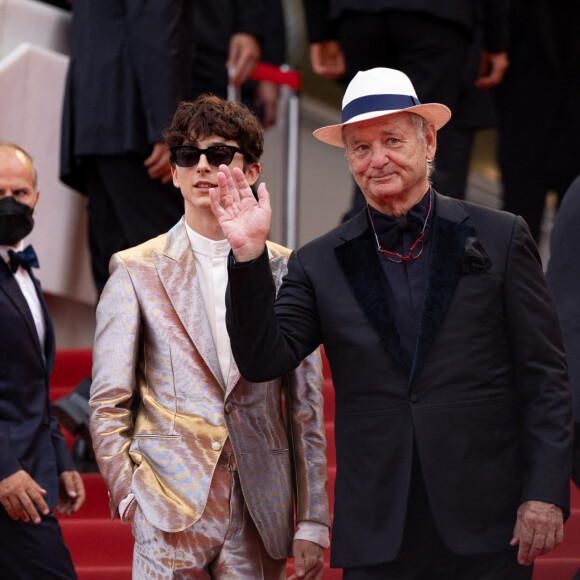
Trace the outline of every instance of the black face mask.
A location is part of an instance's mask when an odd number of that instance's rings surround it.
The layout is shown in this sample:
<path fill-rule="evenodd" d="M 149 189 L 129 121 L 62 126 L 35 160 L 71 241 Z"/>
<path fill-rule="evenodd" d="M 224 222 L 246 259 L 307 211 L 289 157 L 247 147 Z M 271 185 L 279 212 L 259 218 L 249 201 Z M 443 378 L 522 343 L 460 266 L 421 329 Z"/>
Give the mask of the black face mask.
<path fill-rule="evenodd" d="M 15 200 L 13 196 L 6 196 L 0 200 L 0 245 L 15 245 L 32 231 L 34 225 L 33 212 L 32 208 Z"/>

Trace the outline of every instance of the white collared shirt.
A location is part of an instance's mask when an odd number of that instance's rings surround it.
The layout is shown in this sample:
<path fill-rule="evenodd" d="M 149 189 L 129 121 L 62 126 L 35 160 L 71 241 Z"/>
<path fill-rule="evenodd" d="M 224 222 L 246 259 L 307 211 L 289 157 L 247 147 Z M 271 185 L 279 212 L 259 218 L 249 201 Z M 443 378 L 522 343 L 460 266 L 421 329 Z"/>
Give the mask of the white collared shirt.
<path fill-rule="evenodd" d="M 21 290 L 25 298 L 31 312 L 36 328 L 41 347 L 41 350 L 44 358 L 45 335 L 46 331 L 43 310 L 39 298 L 37 294 L 35 285 L 28 271 L 20 265 L 17 270 L 13 275 Z M 17 246 L 0 245 L 0 255 L 10 269 L 10 258 L 8 252 L 9 250 L 20 251 L 24 250 L 24 245 L 21 240 Z"/>
<path fill-rule="evenodd" d="M 211 240 L 201 235 L 189 227 L 186 222 L 186 229 L 194 255 L 196 269 L 199 275 L 200 286 L 206 312 L 225 385 L 227 387 L 232 358 L 230 341 L 226 325 L 226 314 L 225 297 L 228 279 L 227 264 L 227 259 L 231 246 L 227 240 Z"/>

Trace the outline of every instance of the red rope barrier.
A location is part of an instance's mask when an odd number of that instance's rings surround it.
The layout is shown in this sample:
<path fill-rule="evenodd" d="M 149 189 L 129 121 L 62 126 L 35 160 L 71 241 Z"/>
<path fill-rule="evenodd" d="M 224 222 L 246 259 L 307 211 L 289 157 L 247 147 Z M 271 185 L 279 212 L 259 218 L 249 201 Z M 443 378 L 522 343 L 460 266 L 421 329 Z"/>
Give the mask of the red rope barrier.
<path fill-rule="evenodd" d="M 292 70 L 285 71 L 276 66 L 265 63 L 258 63 L 258 64 L 251 78 L 258 81 L 267 81 L 279 85 L 284 85 L 294 90 L 298 91 L 301 87 L 301 75 L 299 72 Z"/>

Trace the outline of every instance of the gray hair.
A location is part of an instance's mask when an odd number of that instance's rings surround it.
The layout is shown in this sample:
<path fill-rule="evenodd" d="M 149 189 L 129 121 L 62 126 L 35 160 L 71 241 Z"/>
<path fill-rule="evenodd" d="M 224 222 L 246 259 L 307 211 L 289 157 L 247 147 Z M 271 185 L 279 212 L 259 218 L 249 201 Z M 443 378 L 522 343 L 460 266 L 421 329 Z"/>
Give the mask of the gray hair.
<path fill-rule="evenodd" d="M 422 144 L 425 142 L 426 129 L 429 122 L 423 117 L 413 112 L 408 112 L 409 117 L 413 125 L 419 142 Z M 427 176 L 429 184 L 433 184 L 431 178 L 435 170 L 435 159 L 431 159 L 427 161 Z"/>

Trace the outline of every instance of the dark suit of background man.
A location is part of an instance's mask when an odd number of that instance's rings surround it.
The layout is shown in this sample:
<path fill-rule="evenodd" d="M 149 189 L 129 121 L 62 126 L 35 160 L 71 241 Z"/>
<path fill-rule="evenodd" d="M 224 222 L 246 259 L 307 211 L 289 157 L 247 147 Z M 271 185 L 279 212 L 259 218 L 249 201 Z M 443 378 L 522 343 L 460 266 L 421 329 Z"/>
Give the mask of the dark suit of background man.
<path fill-rule="evenodd" d="M 356 74 L 343 99 L 343 124 L 318 129 L 314 136 L 327 143 L 345 148 L 349 167 L 369 204 L 354 218 L 292 254 L 286 278 L 275 300 L 263 244 L 270 221 L 269 195 L 261 185 L 259 206 L 234 169 L 242 201 L 232 194 L 236 182 L 226 182 L 227 168 L 218 177 L 221 205 L 212 191 L 212 206 L 232 247 L 235 263 L 230 266 L 228 324 L 234 356 L 245 379 L 262 381 L 293 368 L 322 342 L 331 367 L 336 401 L 335 430 L 337 461 L 331 566 L 344 568 L 344 580 L 404 579 L 441 580 L 476 579 L 511 580 L 531 578 L 533 560 L 563 540 L 563 518 L 569 511 L 569 471 L 572 435 L 571 398 L 559 324 L 535 244 L 524 221 L 520 217 L 439 195 L 428 185 L 429 165 L 435 155 L 437 130 L 448 121 L 451 112 L 441 104 L 420 105 L 408 77 L 393 69 L 375 69 Z"/>
<path fill-rule="evenodd" d="M 49 379 L 55 356 L 54 333 L 38 280 L 32 275 L 29 263 L 35 261 L 31 246 L 22 256 L 23 240 L 33 228 L 33 214 L 39 195 L 33 163 L 28 154 L 15 145 L 0 143 L 0 324 L 2 339 L 0 346 L 0 503 L 0 576 L 14 580 L 77 578 L 57 520 L 51 510 L 55 508 L 68 515 L 79 509 L 85 498 L 84 486 L 70 456 L 56 418 L 52 416 L 49 394 Z"/>
<path fill-rule="evenodd" d="M 235 53 L 249 52 L 253 41 L 258 55 L 254 62 L 245 59 L 236 69 L 241 68 L 238 77 L 241 85 L 241 100 L 257 113 L 265 129 L 276 123 L 278 99 L 278 86 L 266 81 L 258 82 L 248 79 L 258 61 L 277 66 L 286 63 L 286 34 L 282 0 L 269 0 L 264 22 L 248 19 L 247 0 L 214 0 L 209 3 L 196 2 L 193 7 L 194 21 L 194 36 L 193 81 L 193 98 L 205 93 L 210 93 L 226 98 L 228 94 L 228 70 L 226 63 L 233 62 Z M 261 46 L 257 41 L 261 37 Z"/>
<path fill-rule="evenodd" d="M 511 64 L 502 83 L 496 90 L 498 118 L 498 149 L 503 188 L 504 210 L 523 215 L 535 239 L 539 241 L 547 191 L 555 191 L 561 199 L 580 171 L 580 110 L 578 106 L 580 99 L 580 0 L 512 0 L 513 4 L 509 24 L 510 35 L 509 52 Z M 526 91 L 527 99 L 519 98 Z M 537 110 L 543 111 L 538 117 Z"/>
<path fill-rule="evenodd" d="M 108 278 L 108 263 L 113 253 L 141 243 L 168 230 L 183 215 L 182 195 L 172 186 L 168 152 L 162 141 L 162 133 L 170 121 L 179 101 L 188 98 L 191 84 L 192 25 L 190 0 L 169 0 L 158 2 L 139 0 L 84 0 L 73 3 L 70 60 L 66 87 L 62 126 L 61 177 L 65 183 L 88 195 L 89 240 L 94 278 L 99 294 Z"/>
<path fill-rule="evenodd" d="M 573 182 L 566 192 L 550 236 L 550 257 L 547 274 L 559 315 L 567 357 L 574 404 L 574 455 L 572 465 L 572 477 L 576 485 L 580 488 L 580 290 L 580 256 L 578 252 L 580 245 L 580 229 L 578 225 L 580 218 L 580 175 Z"/>
<path fill-rule="evenodd" d="M 440 102 L 454 110 L 463 98 L 467 85 L 476 86 L 480 89 L 489 89 L 501 81 L 507 66 L 508 26 L 508 12 L 510 0 L 304 0 L 310 44 L 311 63 L 314 71 L 327 78 L 344 78 L 348 83 L 359 70 L 380 67 L 391 67 L 402 71 L 409 76 L 420 99 L 425 102 Z M 449 187 L 455 196 L 464 197 L 464 191 L 454 183 L 463 178 L 463 190 L 467 168 L 464 161 L 458 168 L 457 159 L 455 119 L 439 133 L 436 166 L 432 179 L 436 187 L 446 191 Z M 355 195 L 353 207 L 346 217 L 351 217 L 365 203 L 359 190 Z M 473 49 L 478 49 L 479 55 L 472 55 Z"/>

